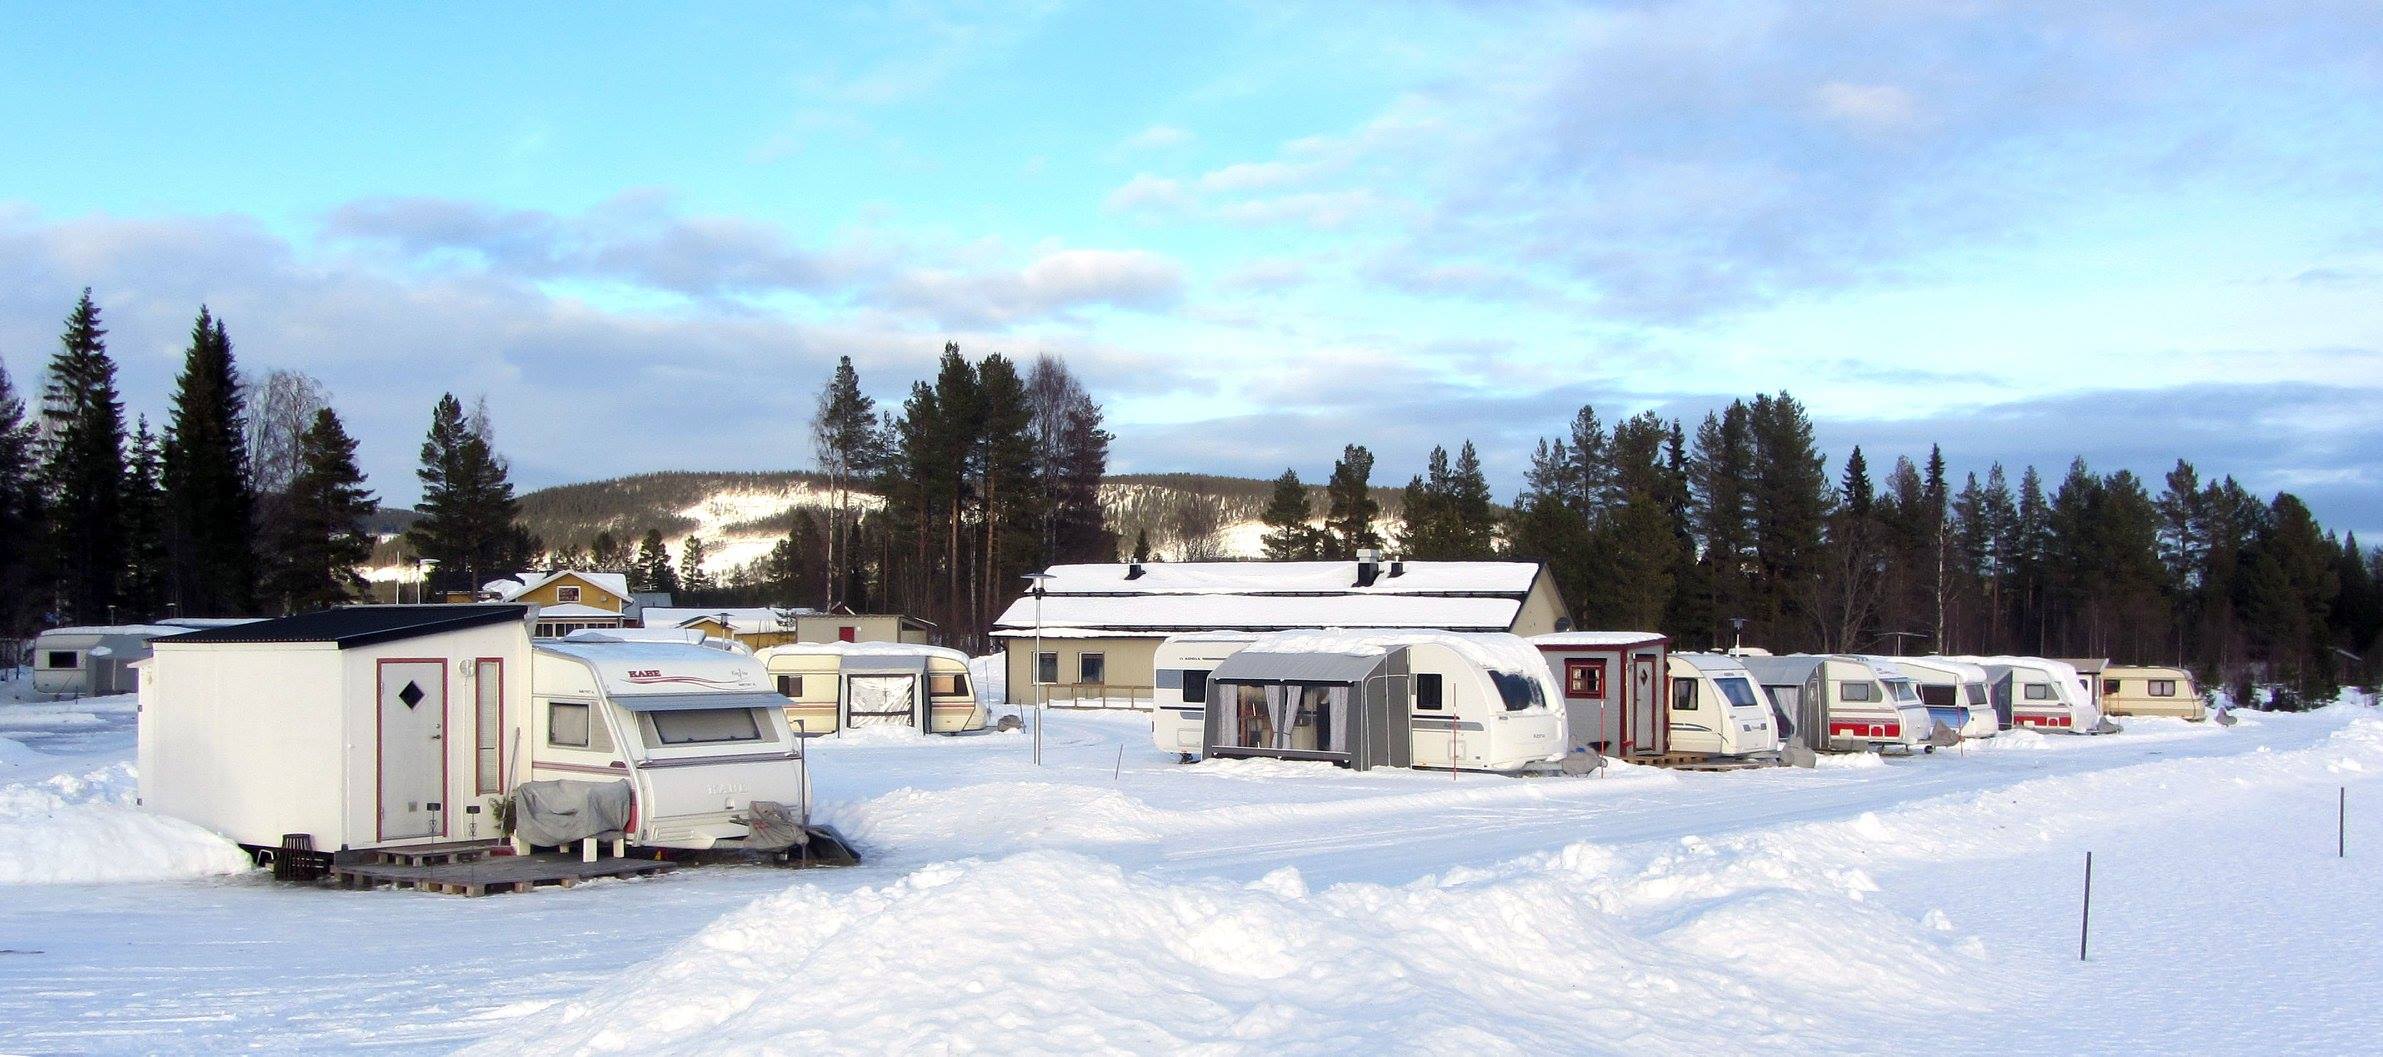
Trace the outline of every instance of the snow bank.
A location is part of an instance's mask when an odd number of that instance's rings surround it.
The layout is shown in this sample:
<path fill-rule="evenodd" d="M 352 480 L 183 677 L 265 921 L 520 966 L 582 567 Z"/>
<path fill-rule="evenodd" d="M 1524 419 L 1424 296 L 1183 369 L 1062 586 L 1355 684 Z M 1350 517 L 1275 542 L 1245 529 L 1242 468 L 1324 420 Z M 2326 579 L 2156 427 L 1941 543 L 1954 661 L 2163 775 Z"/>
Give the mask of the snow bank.
<path fill-rule="evenodd" d="M 150 881 L 239 873 L 251 868 L 248 858 L 234 843 L 187 822 L 141 811 L 130 805 L 137 787 L 132 766 L 122 762 L 79 775 L 54 775 L 41 780 L 0 785 L 0 884 Z M 18 761 L 22 767 L 39 766 L 39 761 Z"/>
<path fill-rule="evenodd" d="M 1401 885 L 1345 884 L 1314 892 L 1288 867 L 1253 883 L 1156 881 L 1089 858 L 1048 851 L 935 865 L 884 886 L 838 895 L 805 884 L 729 915 L 611 989 L 549 1011 L 468 1052 L 485 1054 L 798 1052 L 807 1054 L 1100 1052 L 1300 1055 L 1378 1052 L 1475 1054 L 1707 1052 L 1727 1040 L 1765 1050 L 1817 1025 L 1810 1008 L 1920 1017 L 1949 1008 L 1948 984 L 1979 970 L 1978 956 L 1932 927 L 1834 893 L 1828 886 L 1709 888 L 1694 907 L 1677 906 L 1672 875 L 1634 876 L 1597 846 L 1579 845 L 1511 865 Z"/>

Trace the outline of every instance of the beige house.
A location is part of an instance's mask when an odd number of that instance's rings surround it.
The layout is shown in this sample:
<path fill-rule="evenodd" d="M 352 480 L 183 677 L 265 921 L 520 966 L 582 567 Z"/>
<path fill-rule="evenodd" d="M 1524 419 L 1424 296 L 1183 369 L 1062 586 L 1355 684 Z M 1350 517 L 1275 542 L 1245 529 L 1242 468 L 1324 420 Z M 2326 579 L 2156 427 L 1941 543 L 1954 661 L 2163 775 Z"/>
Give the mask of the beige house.
<path fill-rule="evenodd" d="M 1149 707 L 1153 687 L 1155 649 L 1168 635 L 1192 631 L 1275 631 L 1330 628 L 1421 629 L 1538 635 L 1558 631 L 1568 612 L 1544 566 L 1536 562 L 1383 560 L 1368 552 L 1355 561 L 1138 563 L 1061 565 L 1047 569 L 1041 592 L 1016 599 L 995 621 L 993 633 L 1005 652 L 1006 700 L 1012 704 L 1045 701 L 1063 705 Z"/>
<path fill-rule="evenodd" d="M 526 573 L 517 577 L 489 582 L 481 588 L 482 601 L 532 605 L 536 612 L 533 633 L 537 638 L 560 638 L 575 630 L 620 628 L 626 625 L 631 596 L 626 574 L 566 570 L 547 573 Z"/>
<path fill-rule="evenodd" d="M 929 644 L 936 629 L 931 623 L 901 614 L 863 614 L 830 612 L 801 614 L 795 620 L 796 642 L 885 642 L 919 644 Z"/>
<path fill-rule="evenodd" d="M 733 639 L 757 650 L 797 642 L 879 642 L 924 645 L 932 642 L 933 624 L 899 614 L 820 613 L 809 609 L 765 607 L 647 607 L 644 612 L 644 626 L 695 629 L 717 637 Z"/>

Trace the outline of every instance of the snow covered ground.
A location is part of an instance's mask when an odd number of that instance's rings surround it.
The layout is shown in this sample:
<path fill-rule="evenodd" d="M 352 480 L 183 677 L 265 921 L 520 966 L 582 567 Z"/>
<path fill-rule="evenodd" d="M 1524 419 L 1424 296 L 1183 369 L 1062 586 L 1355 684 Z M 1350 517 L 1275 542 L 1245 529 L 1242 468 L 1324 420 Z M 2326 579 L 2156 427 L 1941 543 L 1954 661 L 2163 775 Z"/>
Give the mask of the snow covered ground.
<path fill-rule="evenodd" d="M 871 857 L 861 869 L 796 873 L 740 866 L 490 899 L 285 888 L 212 858 L 213 837 L 129 809 L 130 703 L 1 704 L 0 935 L 0 1053 L 142 1053 L 234 1050 L 540 1053 L 1678 1053 L 2363 1053 L 2383 1023 L 2375 949 L 2383 936 L 2383 716 L 2351 706 L 2304 716 L 2246 714 L 2237 728 L 2137 719 L 2111 738 L 2011 735 L 1961 753 L 1913 759 L 1831 758 L 1821 768 L 1701 775 L 1620 766 L 1603 778 L 1515 779 L 1250 762 L 1179 765 L 1150 746 L 1139 715 L 1052 712 L 1040 769 L 1018 733 L 940 739 L 883 731 L 820 743 L 813 773 L 828 816 Z M 2096 852 L 2093 959 L 2076 960 L 2081 857 Z M 2335 859 L 2334 798 L 2348 787 L 2350 858 Z M 82 863 L 80 876 L 39 884 L 49 859 Z"/>

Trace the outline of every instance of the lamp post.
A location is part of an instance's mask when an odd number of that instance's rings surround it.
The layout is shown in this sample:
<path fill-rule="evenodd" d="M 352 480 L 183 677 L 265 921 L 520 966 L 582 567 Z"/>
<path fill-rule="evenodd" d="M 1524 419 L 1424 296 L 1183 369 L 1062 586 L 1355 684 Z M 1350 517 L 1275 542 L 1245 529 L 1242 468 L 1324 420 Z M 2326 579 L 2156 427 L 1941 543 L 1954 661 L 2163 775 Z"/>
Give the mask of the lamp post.
<path fill-rule="evenodd" d="M 1022 575 L 1029 584 L 1029 593 L 1033 599 L 1033 621 L 1034 627 L 1033 648 L 1029 666 L 1029 683 L 1036 700 L 1034 741 L 1036 762 L 1039 766 L 1040 732 L 1043 704 L 1043 695 L 1039 671 L 1042 652 L 1042 624 L 1041 601 L 1046 592 L 1045 586 L 1053 577 L 1046 572 L 1035 572 Z"/>
<path fill-rule="evenodd" d="M 1733 644 L 1731 652 L 1734 656 L 1742 647 L 1742 634 L 1743 628 L 1747 622 L 1747 618 L 1741 616 L 1729 618 L 1733 629 Z"/>

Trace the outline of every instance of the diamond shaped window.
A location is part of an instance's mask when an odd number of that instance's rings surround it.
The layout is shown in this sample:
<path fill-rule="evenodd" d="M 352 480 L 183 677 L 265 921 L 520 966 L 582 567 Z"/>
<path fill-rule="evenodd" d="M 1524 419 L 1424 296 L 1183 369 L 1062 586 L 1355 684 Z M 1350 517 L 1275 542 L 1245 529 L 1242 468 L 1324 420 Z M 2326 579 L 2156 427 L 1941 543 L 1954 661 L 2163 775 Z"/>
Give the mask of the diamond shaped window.
<path fill-rule="evenodd" d="M 415 707 L 426 697 L 426 693 L 416 682 L 410 681 L 396 696 L 410 709 Z"/>

